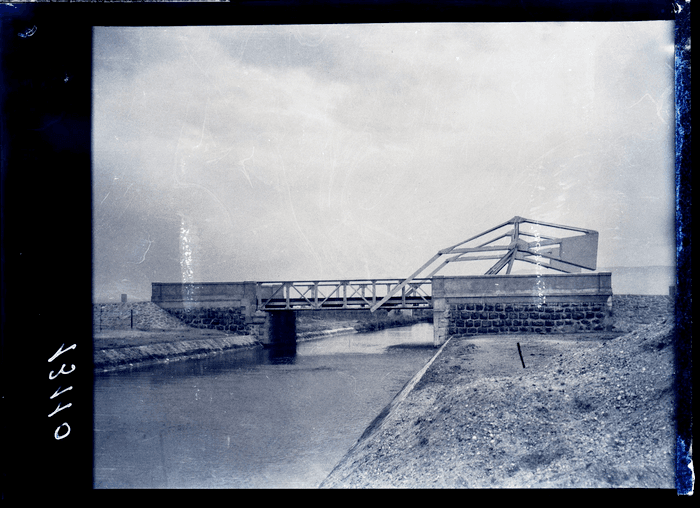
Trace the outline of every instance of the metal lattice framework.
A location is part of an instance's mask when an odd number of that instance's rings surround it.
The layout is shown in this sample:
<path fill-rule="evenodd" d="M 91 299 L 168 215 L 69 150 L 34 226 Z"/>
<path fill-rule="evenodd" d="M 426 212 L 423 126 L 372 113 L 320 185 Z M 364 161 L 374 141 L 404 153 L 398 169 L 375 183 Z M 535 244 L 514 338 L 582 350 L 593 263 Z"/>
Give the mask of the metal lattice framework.
<path fill-rule="evenodd" d="M 598 232 L 592 230 L 532 220 L 516 216 L 508 221 L 452 246 L 441 250 L 413 274 L 395 287 L 392 291 L 371 307 L 372 313 L 443 257 L 442 263 L 423 277 L 430 279 L 450 262 L 498 260 L 486 271 L 486 275 L 498 275 L 504 268 L 509 275 L 516 260 L 567 273 L 579 273 L 581 269 L 596 270 Z M 539 232 L 543 228 L 580 233 L 573 236 L 554 236 L 550 234 L 544 235 Z M 530 224 L 528 231 L 520 226 L 525 224 Z"/>
<path fill-rule="evenodd" d="M 262 310 L 347 309 L 368 309 L 383 299 L 383 308 L 392 309 L 408 309 L 431 308 L 431 280 L 414 278 L 411 282 L 396 290 L 398 285 L 402 283 L 402 279 L 346 280 L 266 282 L 257 282 L 257 309 Z"/>

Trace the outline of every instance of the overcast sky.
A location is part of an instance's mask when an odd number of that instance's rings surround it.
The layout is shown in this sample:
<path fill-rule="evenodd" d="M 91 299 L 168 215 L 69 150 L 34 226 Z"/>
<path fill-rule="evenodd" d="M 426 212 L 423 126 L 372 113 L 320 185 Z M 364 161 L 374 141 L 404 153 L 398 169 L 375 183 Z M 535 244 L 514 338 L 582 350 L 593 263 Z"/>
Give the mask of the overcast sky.
<path fill-rule="evenodd" d="M 599 231 L 598 267 L 674 264 L 673 22 L 629 23 L 507 23 L 133 28 L 94 28 L 93 97 L 93 150 L 94 298 L 100 302 L 122 294 L 149 300 L 151 282 L 183 282 L 407 277 L 436 252 L 517 216 Z M 474 274 L 467 263 L 458 263 L 463 274 Z"/>

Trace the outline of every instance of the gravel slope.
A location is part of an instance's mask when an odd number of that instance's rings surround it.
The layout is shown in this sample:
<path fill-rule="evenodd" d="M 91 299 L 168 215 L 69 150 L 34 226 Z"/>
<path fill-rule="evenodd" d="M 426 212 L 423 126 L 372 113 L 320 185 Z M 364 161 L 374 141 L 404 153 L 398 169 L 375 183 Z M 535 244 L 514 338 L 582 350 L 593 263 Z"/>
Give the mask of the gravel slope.
<path fill-rule="evenodd" d="M 636 331 L 619 336 L 598 334 L 549 336 L 533 335 L 452 338 L 409 395 L 355 445 L 322 484 L 321 488 L 447 488 L 454 487 L 477 488 L 607 488 L 611 487 L 674 488 L 673 349 L 673 327 L 670 320 L 637 327 Z M 516 344 L 520 343 L 526 368 L 522 367 Z"/>

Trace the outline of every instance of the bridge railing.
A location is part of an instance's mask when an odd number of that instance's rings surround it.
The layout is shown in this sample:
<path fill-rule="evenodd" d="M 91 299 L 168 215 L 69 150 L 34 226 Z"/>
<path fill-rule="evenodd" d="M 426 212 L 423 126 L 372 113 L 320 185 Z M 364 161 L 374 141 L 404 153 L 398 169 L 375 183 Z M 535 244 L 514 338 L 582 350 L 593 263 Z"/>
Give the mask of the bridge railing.
<path fill-rule="evenodd" d="M 405 279 L 374 279 L 372 280 L 334 280 L 312 281 L 257 282 L 257 310 L 343 309 L 360 309 L 372 307 L 392 292 Z M 382 304 L 381 308 L 394 309 L 415 309 L 431 307 L 431 278 L 415 279 Z"/>

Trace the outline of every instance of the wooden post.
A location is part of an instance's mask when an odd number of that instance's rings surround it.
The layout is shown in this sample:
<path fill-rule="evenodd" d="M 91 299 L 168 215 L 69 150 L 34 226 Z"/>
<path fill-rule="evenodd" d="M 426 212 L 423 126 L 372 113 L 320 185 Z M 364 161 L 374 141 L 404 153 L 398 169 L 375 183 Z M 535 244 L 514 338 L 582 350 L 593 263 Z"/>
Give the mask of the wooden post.
<path fill-rule="evenodd" d="M 521 350 L 519 342 L 517 343 L 516 343 L 523 368 L 525 368 L 525 366 Z"/>

